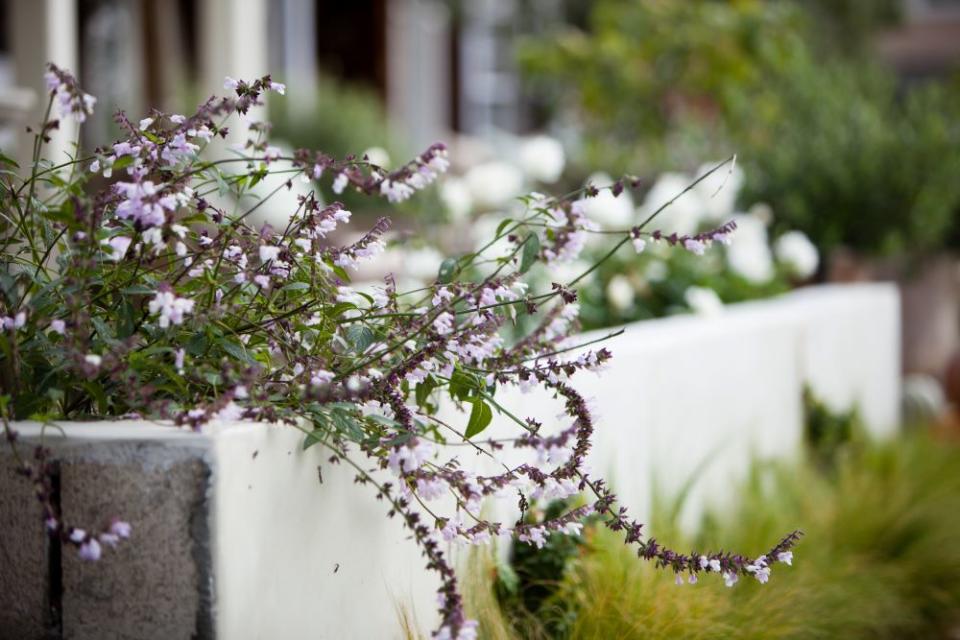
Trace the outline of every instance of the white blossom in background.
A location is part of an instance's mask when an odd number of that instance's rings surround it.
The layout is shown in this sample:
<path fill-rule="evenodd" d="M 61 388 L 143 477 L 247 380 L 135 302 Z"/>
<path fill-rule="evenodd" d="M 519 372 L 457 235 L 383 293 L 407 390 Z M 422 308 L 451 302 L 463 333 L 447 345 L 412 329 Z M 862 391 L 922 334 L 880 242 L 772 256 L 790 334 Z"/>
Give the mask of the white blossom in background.
<path fill-rule="evenodd" d="M 578 259 L 567 262 L 556 262 L 550 265 L 549 270 L 552 280 L 558 282 L 569 282 L 583 274 L 592 265 L 584 259 Z M 595 271 L 579 282 L 577 286 L 584 286 L 589 284 L 595 280 Z"/>
<path fill-rule="evenodd" d="M 364 151 L 361 157 L 366 156 L 369 162 L 382 168 L 387 169 L 391 168 L 391 159 L 388 152 L 383 147 L 371 147 Z"/>
<path fill-rule="evenodd" d="M 689 286 L 684 293 L 684 301 L 693 312 L 698 315 L 710 317 L 720 315 L 723 311 L 724 305 L 716 292 L 712 289 L 706 287 L 694 286 Z"/>
<path fill-rule="evenodd" d="M 518 158 L 520 166 L 527 177 L 533 180 L 548 184 L 556 182 L 562 174 L 566 159 L 562 144 L 554 138 L 544 135 L 536 135 L 521 140 L 518 151 Z"/>
<path fill-rule="evenodd" d="M 477 165 L 469 169 L 464 176 L 468 188 L 473 201 L 483 210 L 499 209 L 504 207 L 523 192 L 523 172 L 512 164 L 500 161 L 492 161 Z"/>
<path fill-rule="evenodd" d="M 615 197 L 609 189 L 602 189 L 597 196 L 584 199 L 584 207 L 586 215 L 605 229 L 622 229 L 630 226 L 634 218 L 635 208 L 633 198 L 628 190 L 624 190 L 619 196 Z M 605 173 L 593 173 L 586 181 L 596 187 L 605 187 L 613 183 L 613 179 Z"/>
<path fill-rule="evenodd" d="M 773 256 L 768 243 L 768 236 L 765 222 L 760 216 L 752 214 L 740 214 L 733 217 L 737 225 L 736 238 L 726 249 L 726 256 L 729 267 L 735 272 L 753 284 L 763 284 L 768 282 L 774 277 L 775 273 Z"/>
<path fill-rule="evenodd" d="M 473 208 L 474 203 L 468 186 L 464 179 L 453 177 L 449 177 L 440 184 L 439 191 L 439 196 L 451 220 L 456 221 L 464 220 L 468 218 Z"/>
<path fill-rule="evenodd" d="M 661 229 L 665 234 L 692 235 L 698 231 L 703 216 L 704 204 L 698 191 L 692 190 L 679 197 L 654 220 L 653 227 Z M 641 210 L 642 218 L 648 216 L 682 192 L 690 185 L 690 178 L 682 173 L 665 173 L 660 175 L 645 197 Z"/>
<path fill-rule="evenodd" d="M 436 248 L 427 246 L 406 251 L 403 260 L 403 265 L 402 270 L 405 275 L 416 279 L 420 281 L 427 282 L 434 280 L 437 276 L 440 265 L 444 259 L 443 254 L 439 252 Z"/>
<path fill-rule="evenodd" d="M 819 265 L 819 254 L 816 247 L 802 231 L 791 231 L 782 235 L 776 240 L 774 249 L 777 260 L 787 268 L 793 276 L 806 280 L 814 275 Z"/>
<path fill-rule="evenodd" d="M 744 174 L 741 168 L 733 162 L 715 171 L 693 187 L 693 192 L 697 194 L 702 204 L 702 217 L 705 221 L 713 223 L 724 221 L 735 212 L 736 201 L 744 182 Z M 699 167 L 694 177 L 699 178 L 717 166 L 718 162 L 704 164 Z"/>
<path fill-rule="evenodd" d="M 606 296 L 611 305 L 619 311 L 623 311 L 629 308 L 634 304 L 635 298 L 635 292 L 633 287 L 628 278 L 620 273 L 612 277 L 608 283 L 606 289 Z"/>

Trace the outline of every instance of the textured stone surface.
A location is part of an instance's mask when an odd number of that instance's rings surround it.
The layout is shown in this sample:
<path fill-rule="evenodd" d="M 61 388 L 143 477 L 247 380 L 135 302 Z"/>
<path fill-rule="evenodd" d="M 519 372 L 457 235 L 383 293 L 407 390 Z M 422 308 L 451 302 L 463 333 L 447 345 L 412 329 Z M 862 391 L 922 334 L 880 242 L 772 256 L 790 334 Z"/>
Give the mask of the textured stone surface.
<path fill-rule="evenodd" d="M 71 549 L 63 554 L 63 638 L 72 640 L 183 639 L 211 637 L 209 553 L 206 500 L 209 474 L 207 464 L 197 451 L 163 443 L 138 443 L 98 444 L 95 458 L 80 449 L 61 463 L 61 505 L 66 520 L 104 527 L 112 515 L 121 516 L 133 526 L 133 537 L 116 548 L 104 548 L 104 558 L 99 563 L 83 563 Z"/>
<path fill-rule="evenodd" d="M 21 476 L 16 475 L 14 459 L 4 442 L 0 454 L 0 640 L 23 640 L 45 638 L 51 621 L 47 595 L 48 569 L 46 538 L 43 533 L 41 510 L 30 484 Z"/>

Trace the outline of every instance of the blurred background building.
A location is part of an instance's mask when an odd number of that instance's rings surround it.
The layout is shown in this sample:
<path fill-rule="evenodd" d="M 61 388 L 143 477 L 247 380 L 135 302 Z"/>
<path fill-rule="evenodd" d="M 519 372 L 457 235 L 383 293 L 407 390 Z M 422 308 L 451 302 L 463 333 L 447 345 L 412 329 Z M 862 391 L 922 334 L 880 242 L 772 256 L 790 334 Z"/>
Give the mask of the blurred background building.
<path fill-rule="evenodd" d="M 440 194 L 449 216 L 471 215 L 498 208 L 524 188 L 548 184 L 575 188 L 598 174 L 634 173 L 650 179 L 670 170 L 692 172 L 704 162 L 738 152 L 747 175 L 737 206 L 772 205 L 771 237 L 796 228 L 809 235 L 823 255 L 818 280 L 905 278 L 905 368 L 940 375 L 960 347 L 960 267 L 942 257 L 960 245 L 960 187 L 956 187 L 957 83 L 947 89 L 960 64 L 960 0 L 715 0 L 654 2 L 597 0 L 0 0 L 0 148 L 23 161 L 31 143 L 25 130 L 45 105 L 44 64 L 49 60 L 76 72 L 84 89 L 98 98 L 96 113 L 83 127 L 84 148 L 113 139 L 112 114 L 120 108 L 138 116 L 153 108 L 181 112 L 223 89 L 224 76 L 249 78 L 271 73 L 290 88 L 287 96 L 268 103 L 275 138 L 341 155 L 383 147 L 394 159 L 410 155 L 439 139 L 452 143 L 454 164 L 463 177 Z M 65 121 L 48 154 L 62 157 L 76 137 Z M 536 132 L 550 133 L 551 138 L 520 139 Z M 800 12 L 808 28 L 795 27 Z M 956 366 L 960 397 L 960 356 Z"/>

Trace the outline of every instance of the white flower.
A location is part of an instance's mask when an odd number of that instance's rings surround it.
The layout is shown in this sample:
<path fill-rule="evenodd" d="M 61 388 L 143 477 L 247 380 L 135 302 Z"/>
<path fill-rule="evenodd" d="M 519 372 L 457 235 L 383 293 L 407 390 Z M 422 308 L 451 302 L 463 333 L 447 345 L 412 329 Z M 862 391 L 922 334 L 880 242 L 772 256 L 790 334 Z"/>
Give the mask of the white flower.
<path fill-rule="evenodd" d="M 226 76 L 224 82 L 224 89 L 229 90 L 235 90 L 239 85 L 239 81 L 229 76 Z"/>
<path fill-rule="evenodd" d="M 313 372 L 310 381 L 312 386 L 320 386 L 329 384 L 333 380 L 334 376 L 333 372 L 321 369 Z"/>
<path fill-rule="evenodd" d="M 765 222 L 760 217 L 750 214 L 742 214 L 734 217 L 737 226 L 736 239 L 726 249 L 726 256 L 728 264 L 732 270 L 752 283 L 761 284 L 768 282 L 775 276 L 773 258 L 769 247 Z"/>
<path fill-rule="evenodd" d="M 231 400 L 212 417 L 217 420 L 225 422 L 234 422 L 239 421 L 243 414 L 243 410 L 241 407 Z"/>
<path fill-rule="evenodd" d="M 270 278 L 266 275 L 261 274 L 253 276 L 253 280 L 260 288 L 264 289 L 268 289 L 270 286 Z"/>
<path fill-rule="evenodd" d="M 55 332 L 61 335 L 65 335 L 65 324 L 64 320 L 60 319 L 56 319 L 51 321 L 50 326 L 50 330 Z"/>
<path fill-rule="evenodd" d="M 275 82 L 270 82 L 270 89 L 276 92 L 281 95 L 285 95 L 286 87 L 283 83 Z"/>
<path fill-rule="evenodd" d="M 531 179 L 545 183 L 552 184 L 560 178 L 565 165 L 565 154 L 562 144 L 554 138 L 544 135 L 538 135 L 524 139 L 520 144 L 518 152 L 519 164 L 524 173 Z"/>
<path fill-rule="evenodd" d="M 139 120 L 139 130 L 146 130 L 154 121 L 154 119 L 149 117 Z"/>
<path fill-rule="evenodd" d="M 175 367 L 178 371 L 182 373 L 184 365 L 185 354 L 185 350 L 181 348 L 175 352 Z"/>
<path fill-rule="evenodd" d="M 88 354 L 84 358 L 85 362 L 95 367 L 99 367 L 102 362 L 102 356 L 95 354 Z"/>
<path fill-rule="evenodd" d="M 777 260 L 786 266 L 794 276 L 806 280 L 815 274 L 819 264 L 819 255 L 816 247 L 802 231 L 790 231 L 779 237 L 775 244 L 775 252 Z"/>
<path fill-rule="evenodd" d="M 691 181 L 687 175 L 676 173 L 665 173 L 660 175 L 646 196 L 641 209 L 644 217 L 651 215 L 661 207 L 675 198 L 677 199 L 658 214 L 653 223 L 667 234 L 689 235 L 696 232 L 700 224 L 704 206 L 699 194 L 695 191 L 689 191 L 680 195 L 689 185 Z"/>
<path fill-rule="evenodd" d="M 474 166 L 467 171 L 464 177 L 467 187 L 474 202 L 482 209 L 489 210 L 502 208 L 522 192 L 523 184 L 523 173 L 515 166 L 506 162 L 492 161 Z"/>
<path fill-rule="evenodd" d="M 364 151 L 361 157 L 365 156 L 369 162 L 382 168 L 389 168 L 391 165 L 391 160 L 388 152 L 383 147 L 371 147 Z"/>
<path fill-rule="evenodd" d="M 413 195 L 414 189 L 406 183 L 396 180 L 385 179 L 381 183 L 380 188 L 381 194 L 386 196 L 389 202 L 394 203 L 403 202 Z"/>
<path fill-rule="evenodd" d="M 518 539 L 523 542 L 527 542 L 535 545 L 539 549 L 544 547 L 546 543 L 546 529 L 543 527 L 531 527 L 524 533 L 518 534 Z"/>
<path fill-rule="evenodd" d="M 2 328 L 9 330 L 16 330 L 22 328 L 26 323 L 26 312 L 22 311 L 16 313 L 13 317 L 2 317 Z"/>
<path fill-rule="evenodd" d="M 192 299 L 178 297 L 171 291 L 158 291 L 155 296 L 148 304 L 148 309 L 150 314 L 159 314 L 159 319 L 158 323 L 161 328 L 167 328 L 171 324 L 178 325 L 182 324 L 186 314 L 192 312 L 195 303 Z"/>
<path fill-rule="evenodd" d="M 642 253 L 646 247 L 646 242 L 642 237 L 637 237 L 632 239 L 632 243 L 635 250 L 638 254 Z"/>
<path fill-rule="evenodd" d="M 719 559 L 711 559 L 708 563 L 710 570 L 716 572 L 720 572 L 721 566 Z"/>
<path fill-rule="evenodd" d="M 702 256 L 704 254 L 706 247 L 702 241 L 691 238 L 689 238 L 684 241 L 684 248 L 688 251 L 698 256 Z"/>
<path fill-rule="evenodd" d="M 80 545 L 78 554 L 81 560 L 92 562 L 99 560 L 102 554 L 102 548 L 98 541 L 94 538 L 90 538 Z"/>
<path fill-rule="evenodd" d="M 259 255 L 261 262 L 266 262 L 277 259 L 282 248 L 268 245 L 259 246 Z"/>
<path fill-rule="evenodd" d="M 332 188 L 335 194 L 341 194 L 347 186 L 349 180 L 347 174 L 344 172 L 340 172 L 333 181 Z"/>
<path fill-rule="evenodd" d="M 788 565 L 792 566 L 793 553 L 794 552 L 790 551 L 779 552 L 776 558 L 777 561 L 784 563 Z"/>
<path fill-rule="evenodd" d="M 635 298 L 635 294 L 634 289 L 628 278 L 620 274 L 616 274 L 609 281 L 606 288 L 606 295 L 607 299 L 612 306 L 619 311 L 623 311 L 629 308 L 633 305 Z"/>
<path fill-rule="evenodd" d="M 109 259 L 113 261 L 119 261 L 125 256 L 132 241 L 132 239 L 124 236 L 116 236 L 104 242 L 105 245 L 110 247 L 111 252 L 108 256 Z"/>
<path fill-rule="evenodd" d="M 728 218 L 734 213 L 736 200 L 744 181 L 743 171 L 734 162 L 718 169 L 694 186 L 693 191 L 698 195 L 702 205 L 702 217 L 709 222 L 716 222 Z M 704 164 L 696 171 L 696 177 L 701 177 L 720 162 L 710 164 Z"/>
<path fill-rule="evenodd" d="M 733 587 L 736 582 L 737 582 L 739 578 L 737 574 L 732 572 L 724 572 L 723 575 L 724 582 L 727 587 Z"/>
<path fill-rule="evenodd" d="M 442 182 L 439 187 L 439 196 L 441 201 L 444 205 L 449 216 L 453 220 L 462 220 L 468 217 L 473 207 L 473 200 L 468 187 L 463 179 L 453 177 L 449 177 Z"/>
<path fill-rule="evenodd" d="M 273 146 L 267 146 L 264 152 L 264 157 L 267 162 L 275 161 L 282 155 L 282 151 L 279 147 Z"/>
<path fill-rule="evenodd" d="M 723 303 L 715 291 L 706 287 L 692 286 L 687 288 L 684 294 L 684 300 L 688 307 L 696 314 L 704 316 L 715 316 L 723 312 Z"/>
<path fill-rule="evenodd" d="M 124 521 L 118 520 L 114 520 L 111 525 L 110 532 L 120 538 L 125 539 L 129 538 L 133 529 L 130 524 Z"/>
<path fill-rule="evenodd" d="M 441 335 L 447 335 L 453 331 L 453 327 L 454 317 L 448 312 L 443 312 L 433 321 L 433 327 L 436 332 Z"/>

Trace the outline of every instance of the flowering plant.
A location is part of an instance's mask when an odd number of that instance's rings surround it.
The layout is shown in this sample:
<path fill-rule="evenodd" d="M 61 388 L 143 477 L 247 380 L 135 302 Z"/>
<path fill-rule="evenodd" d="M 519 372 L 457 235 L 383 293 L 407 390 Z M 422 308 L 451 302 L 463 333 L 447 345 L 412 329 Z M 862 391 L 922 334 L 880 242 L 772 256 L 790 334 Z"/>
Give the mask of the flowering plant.
<path fill-rule="evenodd" d="M 818 250 L 801 231 L 781 232 L 772 243 L 767 230 L 774 224 L 771 209 L 760 203 L 741 213 L 735 206 L 746 176 L 735 164 L 726 171 L 712 172 L 713 165 L 703 165 L 695 173 L 665 172 L 656 178 L 636 204 L 630 190 L 616 196 L 607 189 L 584 201 L 584 211 L 591 224 L 583 227 L 582 250 L 576 258 L 532 268 L 527 281 L 548 286 L 551 281 L 566 281 L 587 269 L 596 260 L 601 259 L 632 226 L 674 198 L 669 215 L 662 222 L 661 232 L 634 244 L 636 250 L 614 253 L 577 285 L 580 324 L 586 329 L 615 326 L 627 322 L 687 312 L 709 315 L 721 311 L 724 304 L 773 296 L 812 279 L 820 265 Z M 467 166 L 461 176 L 445 179 L 439 189 L 440 199 L 458 233 L 428 231 L 418 234 L 449 251 L 471 238 L 474 248 L 485 245 L 494 229 L 507 218 L 523 214 L 522 205 L 515 200 L 523 185 L 536 186 L 558 181 L 564 165 L 563 147 L 558 141 L 542 135 L 520 140 L 513 145 L 518 167 L 505 160 L 490 160 Z M 725 221 L 737 224 L 737 242 L 715 242 L 710 246 L 691 243 L 681 251 L 674 250 L 669 239 L 694 236 L 699 232 L 709 232 Z M 584 182 L 588 185 L 608 185 L 614 180 L 604 173 L 594 173 Z M 453 149 L 454 169 L 464 162 Z M 501 243 L 501 256 L 510 252 L 510 243 Z M 702 178 L 690 190 L 683 189 L 697 178 Z M 552 171 L 536 171 L 542 165 Z"/>
<path fill-rule="evenodd" d="M 593 188 L 558 198 L 527 196 L 524 217 L 502 225 L 488 245 L 505 240 L 513 248 L 480 281 L 464 278 L 486 249 L 443 261 L 434 283 L 417 291 L 398 291 L 391 276 L 368 293 L 352 287 L 349 272 L 384 249 L 390 220 L 382 219 L 354 241 L 340 244 L 331 238 L 352 216 L 340 203 L 323 204 L 312 191 L 301 197 L 283 229 L 250 225 L 251 216 L 267 199 L 234 211 L 212 202 L 214 194 L 242 196 L 270 173 L 289 176 L 270 195 L 290 187 L 294 179 L 311 183 L 331 177 L 333 187 L 402 202 L 447 169 L 446 148 L 439 143 L 391 173 L 360 157 L 337 158 L 301 149 L 287 157 L 268 144 L 266 123 L 251 123 L 249 139 L 235 158 L 204 159 L 204 150 L 214 138 L 228 136 L 227 119 L 261 103 L 264 92 L 286 89 L 268 76 L 249 82 L 227 79 L 230 97 L 209 99 L 191 116 L 155 112 L 136 123 L 118 112 L 121 140 L 58 165 L 41 159 L 42 146 L 58 122 L 47 118 L 37 136 L 30 174 L 24 180 L 3 172 L 3 271 L 0 276 L 2 414 L 7 441 L 18 450 L 11 419 L 53 420 L 134 414 L 169 419 L 183 428 L 198 429 L 210 421 L 243 419 L 285 424 L 304 432 L 304 447 L 326 446 L 334 461 L 349 465 L 411 530 L 431 569 L 441 576 L 439 638 L 475 638 L 475 624 L 465 619 L 455 574 L 443 542 L 482 543 L 503 535 L 541 546 L 550 531 L 578 532 L 583 518 L 593 513 L 637 548 L 637 555 L 694 582 L 702 573 L 719 573 L 730 586 L 745 574 L 766 583 L 773 562 L 790 562 L 799 533 L 791 533 L 758 558 L 729 553 L 677 553 L 644 536 L 604 482 L 584 469 L 595 423 L 586 402 L 569 381 L 581 372 L 598 368 L 612 356 L 606 348 L 581 350 L 568 337 L 576 327 L 576 295 L 570 288 L 587 273 L 538 293 L 528 291 L 522 278 L 535 262 L 574 258 L 585 226 L 584 197 L 597 195 Z M 116 520 L 97 537 L 61 519 L 45 479 L 46 452 L 40 447 L 33 463 L 22 458 L 20 468 L 36 485 L 50 533 L 78 546 L 85 559 L 100 557 L 100 543 L 130 536 L 130 525 Z M 519 496 L 520 506 L 582 493 L 591 496 L 583 505 L 536 524 L 495 522 L 481 517 L 480 505 L 486 497 Z M 564 400 L 568 422 L 553 434 L 533 417 L 518 417 L 496 400 L 497 390 L 511 385 L 544 387 Z M 462 468 L 452 445 L 460 443 L 494 458 L 506 445 L 532 454 L 529 461 L 486 477 Z M 47 82 L 63 117 L 83 118 L 93 106 L 71 75 L 51 65 Z M 515 438 L 480 441 L 496 410 L 517 426 Z M 499 329 L 521 314 L 538 320 L 531 331 L 508 344 Z M 692 250 L 729 232 L 727 225 L 709 232 L 667 239 Z M 436 416 L 442 395 L 465 412 L 462 427 Z M 623 235 L 615 248 L 660 235 L 642 224 Z M 428 502 L 450 497 L 455 507 L 443 513 Z M 97 173 L 114 181 L 97 189 L 88 182 Z M 608 188 L 617 196 L 630 184 L 620 180 Z"/>

